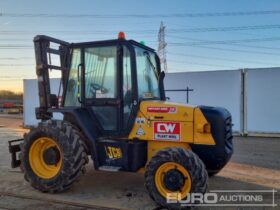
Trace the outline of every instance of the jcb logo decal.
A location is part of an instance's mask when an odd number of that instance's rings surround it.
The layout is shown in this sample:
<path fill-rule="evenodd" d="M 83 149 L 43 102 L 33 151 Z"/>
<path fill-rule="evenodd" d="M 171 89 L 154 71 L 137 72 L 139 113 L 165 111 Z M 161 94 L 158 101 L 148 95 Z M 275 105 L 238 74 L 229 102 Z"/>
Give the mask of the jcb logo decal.
<path fill-rule="evenodd" d="M 107 153 L 108 158 L 113 159 L 121 158 L 122 156 L 122 152 L 120 148 L 116 147 L 115 147 L 107 146 L 109 147 L 105 147 L 106 155 Z"/>
<path fill-rule="evenodd" d="M 178 122 L 154 122 L 154 139 L 159 140 L 180 140 L 180 123 Z"/>

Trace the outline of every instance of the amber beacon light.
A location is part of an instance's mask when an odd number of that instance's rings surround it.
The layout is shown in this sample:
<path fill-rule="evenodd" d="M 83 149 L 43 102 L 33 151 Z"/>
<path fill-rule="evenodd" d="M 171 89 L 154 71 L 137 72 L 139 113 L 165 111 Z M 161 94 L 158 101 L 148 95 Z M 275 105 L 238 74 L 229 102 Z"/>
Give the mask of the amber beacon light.
<path fill-rule="evenodd" d="M 125 33 L 121 31 L 121 32 L 118 33 L 118 39 L 125 39 Z"/>

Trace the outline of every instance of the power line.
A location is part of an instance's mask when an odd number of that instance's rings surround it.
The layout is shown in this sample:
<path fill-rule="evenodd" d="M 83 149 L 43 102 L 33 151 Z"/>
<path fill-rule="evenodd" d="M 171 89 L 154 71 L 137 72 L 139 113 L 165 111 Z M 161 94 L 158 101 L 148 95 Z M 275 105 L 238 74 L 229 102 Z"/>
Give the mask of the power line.
<path fill-rule="evenodd" d="M 276 47 L 268 47 L 264 46 L 248 45 L 244 44 L 232 43 L 221 43 L 224 45 L 239 46 L 249 48 L 265 49 L 272 50 L 280 50 L 280 48 Z M 200 41 L 205 42 L 203 41 L 209 42 L 207 41 L 211 42 L 212 40 L 199 39 L 187 37 L 176 36 L 172 35 L 166 35 L 169 37 L 175 38 L 188 41 L 189 40 L 198 41 Z"/>
<path fill-rule="evenodd" d="M 34 66 L 35 64 L 36 63 L 32 64 L 28 64 L 24 63 L 26 64 L 0 64 L 0 66 L 10 67 L 17 66 Z"/>
<path fill-rule="evenodd" d="M 238 26 L 218 27 L 214 27 L 208 28 L 210 27 L 202 28 L 193 28 L 183 29 L 185 28 L 177 29 L 170 29 L 169 28 L 168 33 L 186 33 L 207 32 L 219 32 L 247 30 L 259 30 L 276 29 L 280 29 L 280 25 L 279 24 L 276 24 L 272 25 L 263 25 L 243 26 Z M 64 30 L 50 30 L 46 31 L 39 31 L 42 33 L 82 33 L 111 34 L 116 32 L 116 30 L 95 30 L 91 31 L 89 30 L 84 31 Z M 3 34 L 11 34 L 34 33 L 38 31 L 24 30 L 19 31 L 11 30 L 2 30 L 0 33 Z M 138 33 L 136 34 L 143 33 L 149 34 L 151 33 L 155 33 L 158 31 L 151 29 L 145 30 L 141 29 L 143 30 L 126 30 L 126 32 L 133 33 Z"/>
<path fill-rule="evenodd" d="M 214 50 L 225 51 L 236 52 L 247 53 L 256 54 L 271 55 L 275 55 L 279 56 L 279 53 L 268 52 L 258 51 L 244 50 L 240 49 L 224 48 L 215 47 L 203 46 L 188 46 L 190 47 L 194 47 L 207 49 Z M 186 38 L 190 40 L 199 41 L 209 41 L 211 40 L 195 39 L 196 38 L 183 37 L 171 35 L 167 35 L 170 37 L 182 39 L 186 40 Z M 228 43 L 225 45 L 236 45 L 241 46 L 240 44 L 234 43 Z M 174 47 L 181 47 L 184 45 L 177 45 Z M 276 49 L 278 48 L 274 48 L 272 49 Z M 171 45 L 172 47 L 172 44 Z"/>
<path fill-rule="evenodd" d="M 16 44 L 18 45 L 8 44 L 2 44 L 1 43 L 0 48 L 4 47 L 2 48 L 9 48 L 18 47 L 16 48 L 22 47 L 24 48 L 29 47 L 33 47 L 30 45 L 22 45 Z"/>
<path fill-rule="evenodd" d="M 47 18 L 58 18 L 56 17 L 63 18 L 129 18 L 183 18 L 187 18 L 208 17 L 214 17 L 235 16 L 245 16 L 266 15 L 275 15 L 280 14 L 280 10 L 264 10 L 260 11 L 247 11 L 225 12 L 219 12 L 197 13 L 186 13 L 164 14 L 113 14 L 115 15 L 107 14 L 59 14 L 37 13 L 0 13 L 0 17 L 13 17 L 34 18 L 42 17 Z"/>
<path fill-rule="evenodd" d="M 280 37 L 266 37 L 268 38 L 263 38 L 247 39 L 229 40 L 203 40 L 195 39 L 200 41 L 193 42 L 179 43 L 172 42 L 169 44 L 178 45 L 194 46 L 197 45 L 228 45 L 245 47 L 254 48 L 266 49 L 273 50 L 280 50 L 280 48 L 278 47 L 272 47 L 260 46 L 256 46 L 240 44 L 238 43 L 248 43 L 261 42 L 265 42 L 280 41 Z M 157 41 L 150 41 L 148 42 L 154 43 Z M 186 38 L 185 40 L 187 40 Z"/>
<path fill-rule="evenodd" d="M 85 35 L 93 34 L 104 35 L 111 35 L 118 34 L 116 33 L 120 31 L 118 30 L 82 30 L 84 31 L 78 30 L 80 31 L 74 30 L 40 30 L 39 32 L 42 33 L 46 34 L 47 33 L 64 33 L 68 35 L 67 33 L 73 33 L 76 35 L 80 35 L 81 33 Z M 22 34 L 26 34 L 30 33 L 33 35 L 37 34 L 39 30 L 34 31 L 30 30 L 2 30 L 1 29 L 0 34 L 13 34 L 17 35 Z M 152 33 L 157 33 L 157 30 L 127 30 L 124 32 L 131 33 L 137 33 L 137 34 L 141 33 L 145 33 L 145 35 Z"/>
<path fill-rule="evenodd" d="M 1 57 L 0 60 L 21 60 L 34 59 L 34 57 Z"/>
<path fill-rule="evenodd" d="M 276 24 L 272 25 L 261 25 L 243 26 L 236 26 L 218 27 L 195 28 L 181 29 L 172 29 L 169 31 L 168 32 L 176 33 L 180 32 L 181 33 L 187 33 L 208 32 L 217 32 L 234 31 L 253 30 L 260 30 L 275 29 L 279 29 L 280 27 L 280 25 L 279 24 Z"/>
<path fill-rule="evenodd" d="M 237 49 L 227 48 L 211 47 L 207 46 L 193 45 L 188 45 L 178 44 L 178 43 L 174 45 L 171 43 L 170 42 L 169 46 L 174 47 L 185 47 L 185 46 L 201 48 L 214 50 L 225 51 L 235 52 L 248 53 L 256 54 L 269 55 L 275 55 L 279 56 L 279 53 L 268 52 L 258 51 L 245 50 Z M 13 50 L 17 49 L 18 50 L 29 50 L 34 48 L 32 46 L 20 47 L 15 46 L 9 47 L 1 47 L 0 45 L 0 49 Z"/>
<path fill-rule="evenodd" d="M 207 66 L 220 67 L 227 68 L 231 68 L 233 69 L 237 67 L 223 65 L 217 64 L 199 63 L 201 62 L 198 63 L 194 62 L 178 61 L 173 60 L 169 60 L 170 62 L 177 63 L 189 64 L 203 66 Z M 172 69 L 171 67 L 170 69 Z"/>
<path fill-rule="evenodd" d="M 275 41 L 279 41 L 280 39 L 280 37 L 270 37 L 268 38 L 253 39 L 249 39 L 231 40 L 226 40 L 210 41 L 199 41 L 195 42 L 179 43 L 171 43 L 169 44 L 176 45 L 192 46 L 203 45 L 211 45 L 230 44 L 241 43 L 256 42 L 260 42 Z"/>
<path fill-rule="evenodd" d="M 256 54 L 271 55 L 275 55 L 279 56 L 279 53 L 264 52 L 256 51 L 245 50 L 228 48 L 211 47 L 207 46 L 188 46 L 191 47 L 201 48 L 213 50 L 226 51 L 242 53 L 249 53 Z M 176 46 L 172 46 L 175 47 L 186 47 L 182 45 L 174 45 Z M 173 45 L 168 45 L 171 46 Z"/>
<path fill-rule="evenodd" d="M 15 47 L 11 48 L 7 47 L 2 47 L 4 48 L 0 47 L 0 49 L 11 50 L 31 50 L 34 48 L 30 47 L 23 48 L 21 47 L 17 47 L 19 48 Z"/>
<path fill-rule="evenodd" d="M 168 54 L 180 56 L 189 57 L 200 58 L 210 60 L 220 60 L 239 63 L 241 62 L 250 63 L 258 64 L 271 65 L 275 66 L 277 65 L 279 66 L 280 64 L 273 64 L 264 62 L 254 61 L 243 60 L 237 59 L 239 60 L 235 59 L 230 59 L 219 57 L 206 56 L 198 55 L 189 54 L 179 53 L 174 53 L 168 52 Z"/>

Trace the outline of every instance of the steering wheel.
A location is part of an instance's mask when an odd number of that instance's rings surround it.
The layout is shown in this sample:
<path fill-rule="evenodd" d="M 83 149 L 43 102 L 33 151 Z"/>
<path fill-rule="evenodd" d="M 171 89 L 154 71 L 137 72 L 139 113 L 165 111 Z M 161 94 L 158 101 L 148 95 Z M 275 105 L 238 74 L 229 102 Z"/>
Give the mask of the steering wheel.
<path fill-rule="evenodd" d="M 96 91 L 99 90 L 101 90 L 101 92 L 106 94 L 108 91 L 108 89 L 103 87 L 99 84 L 95 83 L 91 83 L 90 86 L 90 92 L 94 95 L 96 95 Z"/>
<path fill-rule="evenodd" d="M 97 90 L 101 90 L 102 88 L 100 84 L 95 83 L 91 83 L 90 86 L 92 89 L 96 91 Z"/>

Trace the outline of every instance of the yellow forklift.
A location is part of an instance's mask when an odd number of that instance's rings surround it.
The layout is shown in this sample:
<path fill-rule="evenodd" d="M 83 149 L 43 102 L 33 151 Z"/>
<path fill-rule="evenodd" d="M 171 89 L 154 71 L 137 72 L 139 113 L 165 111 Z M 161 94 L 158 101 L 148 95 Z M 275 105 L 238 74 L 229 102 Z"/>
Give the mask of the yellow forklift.
<path fill-rule="evenodd" d="M 159 58 L 154 50 L 133 40 L 126 40 L 124 33 L 120 31 L 118 39 L 112 40 L 77 43 L 70 43 L 40 34 L 34 38 L 39 99 L 40 106 L 36 109 L 36 118 L 42 121 L 21 139 L 8 142 L 12 158 L 12 167 L 21 167 L 25 178 L 34 188 L 43 192 L 53 193 L 62 191 L 70 187 L 85 170 L 85 166 L 88 162 L 88 155 L 92 158 L 95 169 L 115 172 L 122 171 L 144 173 L 145 179 L 145 185 L 150 196 L 158 205 L 171 209 L 181 209 L 180 203 L 167 203 L 167 197 L 172 193 L 178 193 L 184 201 L 191 193 L 206 193 L 208 174 L 213 175 L 222 169 L 229 160 L 233 152 L 232 139 L 232 125 L 230 112 L 223 108 L 179 104 L 166 101 L 163 81 L 165 74 L 161 71 Z M 54 94 L 51 88 L 49 75 L 51 70 L 57 70 L 61 72 L 61 76 L 59 92 Z M 60 65 L 52 65 L 51 60 L 52 54 L 60 57 Z M 53 119 L 53 113 L 60 113 L 64 116 L 62 121 Z"/>

